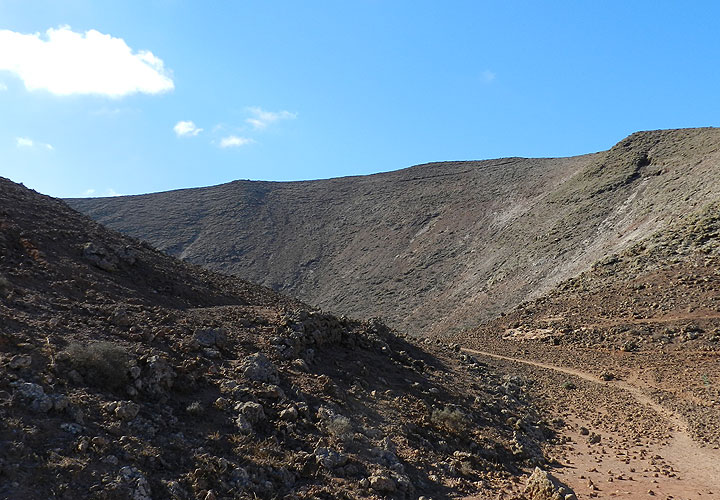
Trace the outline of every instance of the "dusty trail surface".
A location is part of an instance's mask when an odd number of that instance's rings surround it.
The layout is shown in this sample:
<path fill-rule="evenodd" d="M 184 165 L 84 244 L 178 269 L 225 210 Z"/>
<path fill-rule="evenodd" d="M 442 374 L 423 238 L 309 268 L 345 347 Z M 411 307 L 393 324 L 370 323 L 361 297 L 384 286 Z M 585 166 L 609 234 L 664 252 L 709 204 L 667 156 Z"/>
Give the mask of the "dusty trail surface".
<path fill-rule="evenodd" d="M 689 427 L 681 414 L 655 400 L 649 393 L 654 389 L 638 377 L 629 377 L 624 380 L 608 380 L 579 369 L 536 360 L 507 356 L 487 351 L 463 348 L 465 353 L 491 360 L 499 368 L 538 379 L 540 385 L 552 386 L 556 384 L 558 375 L 572 377 L 581 389 L 588 389 L 600 397 L 585 415 L 576 411 L 562 411 L 578 404 L 587 405 L 581 391 L 571 396 L 576 401 L 561 401 L 563 394 L 545 390 L 538 391 L 545 397 L 551 400 L 558 416 L 563 419 L 559 433 L 565 443 L 556 459 L 560 465 L 553 473 L 575 490 L 578 498 L 609 498 L 613 497 L 683 499 L 713 498 L 720 494 L 720 453 L 717 448 L 703 445 L 693 439 Z M 620 398 L 625 404 L 596 404 L 606 398 L 608 402 Z M 591 418 L 593 414 L 611 416 L 610 420 Z M 638 415 L 638 408 L 644 409 L 643 415 Z M 565 391 L 567 396 L 577 391 Z"/>

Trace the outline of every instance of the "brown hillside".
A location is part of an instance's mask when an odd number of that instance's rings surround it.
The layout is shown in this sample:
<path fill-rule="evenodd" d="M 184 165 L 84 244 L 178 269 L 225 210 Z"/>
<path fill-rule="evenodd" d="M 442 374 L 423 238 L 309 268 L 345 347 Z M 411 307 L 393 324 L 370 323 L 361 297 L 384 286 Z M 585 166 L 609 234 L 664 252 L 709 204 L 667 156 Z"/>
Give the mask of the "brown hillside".
<path fill-rule="evenodd" d="M 71 205 L 106 225 L 149 242 L 155 247 L 188 261 L 258 282 L 322 307 L 362 317 L 379 313 L 395 326 L 417 333 L 440 333 L 475 325 L 541 293 L 583 270 L 602 257 L 620 251 L 704 203 L 720 198 L 720 130 L 708 128 L 634 133 L 606 152 L 570 158 L 552 159 L 509 158 L 498 160 L 428 164 L 376 175 L 305 182 L 278 183 L 239 181 L 212 187 L 119 198 L 68 200 Z"/>
<path fill-rule="evenodd" d="M 545 461 L 542 448 L 552 433 L 529 404 L 525 382 L 499 378 L 474 359 L 434 344 L 414 344 L 376 321 L 361 322 L 320 313 L 268 289 L 192 267 L 101 226 L 62 203 L 0 178 L 0 499 L 124 499 L 347 498 L 488 497 L 517 490 L 520 475 Z"/>

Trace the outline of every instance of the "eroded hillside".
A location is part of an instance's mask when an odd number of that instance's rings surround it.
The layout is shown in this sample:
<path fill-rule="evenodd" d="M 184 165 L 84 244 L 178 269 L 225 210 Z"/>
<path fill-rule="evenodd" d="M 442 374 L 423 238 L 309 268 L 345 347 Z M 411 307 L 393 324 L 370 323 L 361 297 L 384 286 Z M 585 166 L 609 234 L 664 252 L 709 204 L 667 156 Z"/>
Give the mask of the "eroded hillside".
<path fill-rule="evenodd" d="M 509 495 L 522 489 L 520 477 L 545 460 L 545 444 L 554 434 L 543 417 L 534 411 L 523 383 L 510 377 L 500 378 L 476 360 L 435 343 L 414 343 L 376 321 L 358 321 L 321 313 L 269 289 L 193 267 L 103 227 L 57 201 L 0 178 L 0 498 L 192 499 L 269 498 L 417 498 L 420 494 L 438 498 Z"/>
<path fill-rule="evenodd" d="M 258 282 L 324 308 L 363 317 L 380 314 L 394 326 L 416 333 L 441 333 L 475 325 L 548 290 L 560 282 L 588 268 L 594 261 L 623 249 L 705 203 L 720 198 L 720 129 L 687 129 L 635 133 L 606 152 L 565 159 L 509 159 L 429 164 L 377 175 L 306 182 L 277 183 L 238 181 L 219 186 L 129 197 L 68 200 L 72 206 L 111 227 L 147 241 L 158 248 L 193 263 Z"/>
<path fill-rule="evenodd" d="M 579 499 L 587 496 L 628 495 L 641 499 L 648 491 L 661 498 L 703 498 L 720 488 L 720 316 L 720 203 L 713 202 L 681 217 L 677 221 L 619 253 L 608 256 L 583 273 L 564 282 L 550 292 L 515 309 L 481 327 L 456 335 L 469 352 L 491 362 L 495 367 L 538 379 L 536 394 L 550 408 L 562 408 L 567 421 L 562 432 L 576 435 L 566 455 L 582 474 L 563 471 L 562 476 L 574 487 Z M 586 436 L 589 430 L 602 436 L 602 448 Z"/>

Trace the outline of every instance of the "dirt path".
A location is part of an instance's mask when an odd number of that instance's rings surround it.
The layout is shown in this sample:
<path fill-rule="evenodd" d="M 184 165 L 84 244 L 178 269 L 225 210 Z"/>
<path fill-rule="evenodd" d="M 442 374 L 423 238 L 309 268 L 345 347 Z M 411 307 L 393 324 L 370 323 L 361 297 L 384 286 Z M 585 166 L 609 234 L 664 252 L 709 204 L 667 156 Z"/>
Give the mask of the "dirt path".
<path fill-rule="evenodd" d="M 525 359 L 515 358 L 481 350 L 462 349 L 467 353 L 517 365 L 519 364 L 569 375 L 590 382 L 608 390 L 618 389 L 629 395 L 639 404 L 650 409 L 667 424 L 670 439 L 632 448 L 627 446 L 627 439 L 619 432 L 603 429 L 602 446 L 590 444 L 580 431 L 582 427 L 591 427 L 589 423 L 578 419 L 571 421 L 563 433 L 571 440 L 563 455 L 565 468 L 557 471 L 557 475 L 577 492 L 579 498 L 640 498 L 689 499 L 720 498 L 720 451 L 704 447 L 692 439 L 685 421 L 680 415 L 656 402 L 644 391 L 645 385 L 639 379 L 605 381 L 596 376 L 576 369 Z"/>

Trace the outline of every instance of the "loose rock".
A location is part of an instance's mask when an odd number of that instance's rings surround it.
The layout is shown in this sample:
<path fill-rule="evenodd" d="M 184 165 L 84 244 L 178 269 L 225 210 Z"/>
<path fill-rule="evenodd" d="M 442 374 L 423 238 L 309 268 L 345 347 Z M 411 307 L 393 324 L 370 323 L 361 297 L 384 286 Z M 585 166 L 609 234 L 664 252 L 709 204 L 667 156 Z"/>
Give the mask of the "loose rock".
<path fill-rule="evenodd" d="M 120 401 L 115 408 L 114 412 L 117 417 L 123 420 L 130 420 L 134 418 L 138 415 L 140 409 L 139 405 L 133 402 L 125 401 Z"/>
<path fill-rule="evenodd" d="M 244 376 L 251 380 L 276 384 L 279 382 L 279 378 L 277 370 L 270 360 L 262 353 L 258 352 L 245 358 L 241 364 L 241 370 Z"/>

